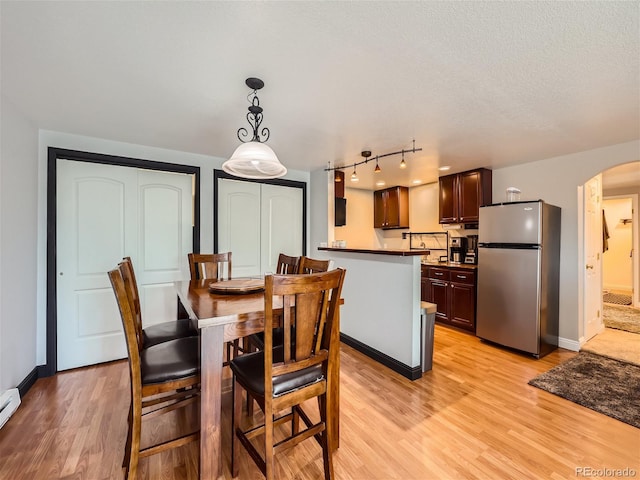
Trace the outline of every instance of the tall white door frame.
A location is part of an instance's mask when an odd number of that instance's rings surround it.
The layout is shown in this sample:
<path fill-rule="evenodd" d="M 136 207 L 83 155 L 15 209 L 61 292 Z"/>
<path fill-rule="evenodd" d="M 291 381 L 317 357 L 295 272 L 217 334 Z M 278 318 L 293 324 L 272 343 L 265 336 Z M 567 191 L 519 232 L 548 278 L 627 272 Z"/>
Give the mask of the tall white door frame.
<path fill-rule="evenodd" d="M 578 309 L 579 333 L 579 346 L 586 342 L 585 335 L 588 319 L 589 318 L 585 309 L 585 279 L 584 272 L 586 267 L 585 254 L 586 235 L 584 222 L 585 210 L 584 193 L 586 182 L 585 185 L 581 185 L 577 187 L 578 215 Z M 638 225 L 640 215 L 638 211 L 638 196 L 634 194 L 629 194 L 629 196 L 634 197 L 633 212 L 634 236 L 634 297 L 633 302 L 635 307 L 640 307 L 640 246 L 640 225 Z M 602 279 L 600 279 L 599 291 L 602 291 Z"/>
<path fill-rule="evenodd" d="M 47 298 L 46 317 L 46 364 L 39 368 L 38 376 L 49 376 L 54 374 L 58 371 L 57 360 L 57 283 L 58 279 L 56 238 L 57 234 L 57 195 L 56 191 L 57 175 L 57 160 L 62 159 L 83 162 L 139 168 L 156 171 L 189 174 L 194 175 L 193 202 L 194 208 L 192 234 L 193 241 L 192 250 L 199 251 L 200 245 L 200 167 L 160 162 L 149 160 L 108 155 L 49 147 L 48 152 L 47 185 L 47 277 L 46 294 Z"/>

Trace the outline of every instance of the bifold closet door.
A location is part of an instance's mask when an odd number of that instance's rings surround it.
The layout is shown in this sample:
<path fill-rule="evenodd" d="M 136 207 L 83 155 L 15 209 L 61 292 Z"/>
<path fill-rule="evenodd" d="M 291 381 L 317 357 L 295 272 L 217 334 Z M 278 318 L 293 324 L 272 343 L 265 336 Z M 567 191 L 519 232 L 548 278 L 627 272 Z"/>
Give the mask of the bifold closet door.
<path fill-rule="evenodd" d="M 192 176 L 85 162 L 58 160 L 57 169 L 57 367 L 62 370 L 124 358 L 127 354 L 120 317 L 107 274 L 125 256 L 130 256 L 134 262 L 145 322 L 158 323 L 175 319 L 176 305 L 172 281 L 188 278 L 187 254 L 192 248 Z"/>
<path fill-rule="evenodd" d="M 275 271 L 279 253 L 285 253 L 294 257 L 302 254 L 303 206 L 302 189 L 299 188 L 227 179 L 219 179 L 217 184 L 218 206 L 217 218 L 218 252 L 232 251 L 233 255 L 233 277 L 257 275 Z"/>

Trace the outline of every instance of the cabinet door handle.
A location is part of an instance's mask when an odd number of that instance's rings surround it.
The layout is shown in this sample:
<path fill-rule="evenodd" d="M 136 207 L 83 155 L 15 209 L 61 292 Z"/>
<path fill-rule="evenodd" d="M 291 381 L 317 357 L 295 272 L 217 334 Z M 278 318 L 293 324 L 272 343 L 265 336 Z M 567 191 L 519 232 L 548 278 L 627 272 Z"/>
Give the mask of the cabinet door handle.
<path fill-rule="evenodd" d="M 446 283 L 442 283 L 436 282 L 432 284 L 435 286 L 442 286 L 446 287 L 447 285 Z"/>
<path fill-rule="evenodd" d="M 437 276 L 441 276 L 445 275 L 443 273 L 435 272 L 433 273 Z"/>
<path fill-rule="evenodd" d="M 457 278 L 465 279 L 468 277 L 465 275 L 457 275 Z"/>

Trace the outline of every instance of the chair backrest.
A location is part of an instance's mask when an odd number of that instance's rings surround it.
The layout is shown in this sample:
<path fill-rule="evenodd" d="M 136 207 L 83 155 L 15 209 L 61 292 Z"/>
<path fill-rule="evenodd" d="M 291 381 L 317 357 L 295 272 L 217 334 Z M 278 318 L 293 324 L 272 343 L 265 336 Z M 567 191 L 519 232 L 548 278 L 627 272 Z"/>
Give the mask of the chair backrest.
<path fill-rule="evenodd" d="M 124 257 L 122 262 L 118 266 L 122 276 L 125 285 L 125 289 L 132 309 L 132 313 L 134 317 L 137 336 L 142 339 L 143 331 L 139 292 L 132 262 L 130 257 Z"/>
<path fill-rule="evenodd" d="M 269 275 L 265 277 L 265 325 L 273 325 L 274 317 L 279 314 L 279 307 L 282 306 L 282 319 L 284 331 L 283 362 L 273 366 L 273 330 L 267 327 L 264 334 L 265 344 L 264 350 L 265 360 L 265 394 L 268 398 L 273 391 L 272 377 L 302 370 L 323 363 L 323 374 L 327 374 L 330 338 L 338 309 L 345 273 L 345 269 L 336 269 L 329 272 L 305 275 Z M 291 341 L 291 334 L 295 335 L 295 343 Z"/>
<path fill-rule="evenodd" d="M 298 271 L 298 264 L 301 257 L 295 257 L 286 255 L 281 253 L 279 256 L 276 270 L 275 274 L 296 274 Z"/>
<path fill-rule="evenodd" d="M 141 387 L 140 366 L 140 352 L 142 348 L 142 336 L 138 334 L 135 319 L 134 312 L 123 276 L 123 271 L 122 264 L 117 268 L 108 272 L 108 273 L 118 306 L 124 330 L 128 353 L 132 385 L 132 388 Z"/>
<path fill-rule="evenodd" d="M 298 273 L 301 274 L 317 273 L 324 272 L 328 271 L 330 264 L 330 260 L 319 260 L 313 259 L 305 256 L 301 256 L 298 266 Z"/>
<path fill-rule="evenodd" d="M 225 279 L 230 279 L 232 271 L 232 252 L 212 254 L 200 254 L 190 253 L 188 254 L 190 274 L 192 280 L 214 279 L 214 280 Z M 226 264 L 226 276 L 224 272 Z"/>

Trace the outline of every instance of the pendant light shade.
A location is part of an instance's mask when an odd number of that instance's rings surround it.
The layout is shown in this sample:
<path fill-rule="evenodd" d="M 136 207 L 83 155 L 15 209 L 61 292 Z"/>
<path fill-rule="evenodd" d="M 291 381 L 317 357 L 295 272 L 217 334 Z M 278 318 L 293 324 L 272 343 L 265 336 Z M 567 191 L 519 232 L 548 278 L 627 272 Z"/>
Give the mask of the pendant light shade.
<path fill-rule="evenodd" d="M 281 177 L 287 173 L 287 169 L 279 161 L 274 151 L 267 144 L 256 141 L 252 141 L 242 144 L 236 148 L 230 159 L 225 162 L 222 166 L 223 171 L 238 177 L 256 179 L 264 178 L 265 179 Z"/>
<path fill-rule="evenodd" d="M 249 95 L 250 105 L 248 109 L 247 120 L 251 127 L 251 132 L 243 127 L 238 130 L 237 135 L 242 144 L 237 148 L 229 159 L 221 165 L 225 172 L 238 177 L 253 179 L 268 179 L 281 177 L 287 173 L 287 169 L 281 164 L 273 150 L 264 143 L 268 140 L 270 133 L 267 127 L 260 129 L 263 117 L 263 111 L 256 91 L 264 87 L 264 82 L 257 78 L 247 78 L 245 84 L 254 91 Z"/>

